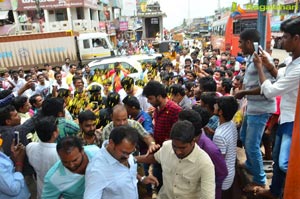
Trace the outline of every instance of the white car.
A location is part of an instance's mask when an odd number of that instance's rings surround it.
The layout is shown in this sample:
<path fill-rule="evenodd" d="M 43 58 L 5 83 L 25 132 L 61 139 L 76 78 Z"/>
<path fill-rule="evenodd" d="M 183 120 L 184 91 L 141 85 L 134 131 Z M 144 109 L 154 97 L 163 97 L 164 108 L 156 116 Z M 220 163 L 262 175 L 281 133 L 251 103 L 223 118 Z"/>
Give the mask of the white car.
<path fill-rule="evenodd" d="M 163 56 L 161 55 L 163 54 L 142 54 L 138 55 L 133 55 L 129 57 L 136 59 L 138 62 L 142 63 L 149 62 L 153 63 L 156 62 L 156 58 L 159 57 Z"/>
<path fill-rule="evenodd" d="M 154 62 L 157 56 L 161 56 L 160 54 L 157 54 L 153 55 L 140 55 L 122 56 L 107 58 L 96 60 L 93 61 L 88 64 L 92 71 L 93 70 L 98 69 L 103 70 L 107 72 L 112 69 L 113 69 L 116 62 L 120 62 L 122 66 L 123 67 L 131 73 L 127 76 L 129 76 L 137 80 L 140 78 L 140 74 L 142 73 L 142 68 L 141 64 L 144 62 Z"/>

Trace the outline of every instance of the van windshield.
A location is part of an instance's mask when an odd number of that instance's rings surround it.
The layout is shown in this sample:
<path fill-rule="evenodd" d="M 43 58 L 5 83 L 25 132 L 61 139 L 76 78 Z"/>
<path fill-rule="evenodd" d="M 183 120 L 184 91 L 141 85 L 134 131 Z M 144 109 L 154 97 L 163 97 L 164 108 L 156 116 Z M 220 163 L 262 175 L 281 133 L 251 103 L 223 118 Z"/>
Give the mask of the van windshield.
<path fill-rule="evenodd" d="M 98 38 L 96 39 L 92 39 L 92 43 L 94 48 L 102 47 L 106 49 L 110 48 L 109 47 L 105 38 Z"/>

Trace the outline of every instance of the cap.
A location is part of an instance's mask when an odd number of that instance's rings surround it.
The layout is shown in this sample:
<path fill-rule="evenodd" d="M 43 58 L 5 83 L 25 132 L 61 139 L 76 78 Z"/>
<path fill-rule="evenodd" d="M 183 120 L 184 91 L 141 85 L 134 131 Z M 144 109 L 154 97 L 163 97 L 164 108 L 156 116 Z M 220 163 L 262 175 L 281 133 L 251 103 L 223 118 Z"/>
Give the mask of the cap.
<path fill-rule="evenodd" d="M 89 92 L 100 92 L 101 91 L 101 87 L 98 85 L 93 85 L 89 88 Z"/>

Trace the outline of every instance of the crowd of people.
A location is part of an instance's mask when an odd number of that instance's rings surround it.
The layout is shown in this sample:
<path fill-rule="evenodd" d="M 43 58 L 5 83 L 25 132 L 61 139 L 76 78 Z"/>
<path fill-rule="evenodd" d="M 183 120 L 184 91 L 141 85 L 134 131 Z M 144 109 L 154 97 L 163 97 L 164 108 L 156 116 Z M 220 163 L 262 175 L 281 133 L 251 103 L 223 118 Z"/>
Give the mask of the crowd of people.
<path fill-rule="evenodd" d="M 241 52 L 236 56 L 216 50 L 208 51 L 204 49 L 182 49 L 174 61 L 163 57 L 157 57 L 156 63 L 145 62 L 139 79 L 133 79 L 121 63 L 115 63 L 114 69 L 107 71 L 97 69 L 92 71 L 88 65 L 81 68 L 72 63 L 67 57 L 64 65 L 55 67 L 45 64 L 42 70 L 36 67 L 25 73 L 23 69 L 8 71 L 2 67 L 0 73 L 0 198 L 41 198 L 48 199 L 67 198 L 138 199 L 141 186 L 148 190 L 145 198 L 157 194 L 157 198 L 164 199 L 187 198 L 216 199 L 234 199 L 233 185 L 236 173 L 237 146 L 245 148 L 246 162 L 238 166 L 247 170 L 253 177 L 252 182 L 243 187 L 243 191 L 255 196 L 274 199 L 282 196 L 287 169 L 292 135 L 300 73 L 300 17 L 284 21 L 281 25 L 284 49 L 292 54 L 285 61 L 274 58 L 260 47 L 259 54 L 255 51 L 253 42 L 258 42 L 261 36 L 257 30 L 251 29 L 244 30 L 240 35 L 239 45 Z M 267 188 L 263 159 L 274 160 L 273 173 L 271 186 Z M 263 142 L 265 153 L 261 153 L 261 142 Z"/>

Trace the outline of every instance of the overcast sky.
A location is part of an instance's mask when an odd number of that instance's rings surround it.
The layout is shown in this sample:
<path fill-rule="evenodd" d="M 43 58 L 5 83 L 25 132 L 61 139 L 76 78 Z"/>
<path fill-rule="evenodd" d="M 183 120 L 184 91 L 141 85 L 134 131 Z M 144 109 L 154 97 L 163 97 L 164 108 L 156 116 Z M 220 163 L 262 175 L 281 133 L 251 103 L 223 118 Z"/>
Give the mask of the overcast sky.
<path fill-rule="evenodd" d="M 167 17 L 163 19 L 163 23 L 165 28 L 170 29 L 180 25 L 183 23 L 184 18 L 196 18 L 213 15 L 215 10 L 218 8 L 218 0 L 157 0 L 159 1 L 161 6 L 161 10 L 166 13 Z M 247 2 L 249 2 L 249 0 L 220 0 L 221 7 L 231 7 L 232 1 L 236 2 L 241 5 Z M 190 12 L 187 11 L 190 10 Z M 187 6 L 190 5 L 189 7 Z"/>

